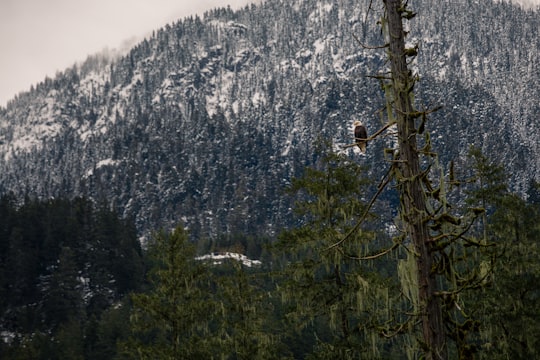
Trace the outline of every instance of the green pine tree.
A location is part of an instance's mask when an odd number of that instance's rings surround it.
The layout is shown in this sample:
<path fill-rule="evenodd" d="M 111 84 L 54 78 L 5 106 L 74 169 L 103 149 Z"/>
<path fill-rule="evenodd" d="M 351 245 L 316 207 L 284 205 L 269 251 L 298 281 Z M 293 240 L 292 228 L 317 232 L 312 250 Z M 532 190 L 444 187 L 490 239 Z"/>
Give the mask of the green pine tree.
<path fill-rule="evenodd" d="M 287 311 L 286 316 L 290 329 L 295 329 L 297 333 L 290 335 L 292 339 L 303 337 L 304 349 L 296 349 L 295 356 L 302 356 L 303 352 L 311 353 L 308 358 L 319 359 L 329 359 L 378 358 L 386 355 L 380 341 L 382 325 L 394 315 L 389 307 L 394 300 L 390 294 L 388 281 L 379 276 L 369 260 L 364 257 L 377 252 L 384 244 L 378 243 L 373 232 L 355 228 L 360 218 L 367 216 L 367 204 L 362 200 L 366 195 L 369 183 L 366 179 L 366 169 L 342 155 L 326 150 L 318 168 L 306 168 L 303 177 L 294 180 L 289 190 L 301 196 L 295 207 L 301 226 L 282 233 L 276 247 L 285 264 L 278 285 Z M 352 234 L 347 241 L 341 241 L 343 234 Z M 305 339 L 311 334 L 311 342 Z"/>
<path fill-rule="evenodd" d="M 540 226 L 537 219 L 540 218 L 540 204 L 530 203 L 509 191 L 504 168 L 487 158 L 479 149 L 471 148 L 469 159 L 472 174 L 468 193 L 467 203 L 485 208 L 482 225 L 478 232 L 484 241 L 493 246 L 491 261 L 492 270 L 488 285 L 482 289 L 481 296 L 470 297 L 468 307 L 474 310 L 481 321 L 480 333 L 477 341 L 481 350 L 479 354 L 481 359 L 525 359 L 536 358 L 540 353 L 540 328 L 537 321 L 540 315 L 540 265 L 538 261 L 540 254 L 538 244 L 540 240 Z"/>
<path fill-rule="evenodd" d="M 252 269 L 235 260 L 231 260 L 224 264 L 220 265 L 215 273 L 217 278 L 215 298 L 218 306 L 214 317 L 217 321 L 215 331 L 212 335 L 213 346 L 217 358 L 224 359 L 277 359 L 287 359 L 289 355 L 280 339 L 283 329 L 272 320 L 279 305 L 271 292 L 267 290 L 269 279 L 267 274 L 256 269 Z"/>
<path fill-rule="evenodd" d="M 153 263 L 148 278 L 151 288 L 146 292 L 132 295 L 133 309 L 131 315 L 132 336 L 128 342 L 124 343 L 123 352 L 127 357 L 143 359 L 180 359 L 211 358 L 211 350 L 208 346 L 207 336 L 214 311 L 214 305 L 211 298 L 209 273 L 205 265 L 195 260 L 195 247 L 188 242 L 188 234 L 183 228 L 179 227 L 169 234 L 162 232 L 156 235 L 148 250 L 150 259 Z"/>

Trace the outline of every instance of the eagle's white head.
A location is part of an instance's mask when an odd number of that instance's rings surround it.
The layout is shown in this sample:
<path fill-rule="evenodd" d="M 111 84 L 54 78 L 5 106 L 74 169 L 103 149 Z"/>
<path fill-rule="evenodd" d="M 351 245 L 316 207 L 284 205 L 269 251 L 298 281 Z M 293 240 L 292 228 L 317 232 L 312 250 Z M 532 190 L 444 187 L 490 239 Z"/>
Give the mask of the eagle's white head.
<path fill-rule="evenodd" d="M 356 120 L 353 122 L 353 126 L 355 127 L 357 126 L 361 126 L 363 125 L 361 121 Z"/>

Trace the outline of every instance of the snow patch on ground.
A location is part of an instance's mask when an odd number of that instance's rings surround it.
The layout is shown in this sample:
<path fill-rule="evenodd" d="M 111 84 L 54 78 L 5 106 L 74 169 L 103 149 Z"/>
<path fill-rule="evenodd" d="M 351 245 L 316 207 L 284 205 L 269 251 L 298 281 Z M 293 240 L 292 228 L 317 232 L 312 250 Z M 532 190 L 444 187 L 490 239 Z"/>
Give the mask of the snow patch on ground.
<path fill-rule="evenodd" d="M 313 44 L 313 45 L 315 49 L 315 54 L 317 55 L 322 54 L 326 47 L 325 42 L 323 39 L 322 39 L 317 39 Z"/>
<path fill-rule="evenodd" d="M 118 160 L 114 160 L 109 158 L 100 161 L 91 169 L 87 170 L 87 171 L 85 175 L 86 178 L 94 175 L 94 171 L 103 167 L 110 166 L 116 166 L 122 161 Z"/>
<path fill-rule="evenodd" d="M 242 254 L 229 252 L 222 253 L 214 253 L 201 256 L 195 258 L 195 260 L 202 261 L 212 261 L 212 265 L 218 265 L 222 264 L 226 260 L 234 260 L 240 262 L 245 266 L 250 267 L 258 266 L 262 265 L 262 262 L 258 260 L 253 260 Z"/>
<path fill-rule="evenodd" d="M 51 139 L 57 136 L 61 131 L 63 127 L 61 118 L 62 114 L 61 110 L 57 105 L 55 98 L 57 94 L 56 90 L 51 90 L 41 103 L 29 107 L 28 112 L 30 115 L 25 118 L 21 119 L 19 126 L 13 127 L 13 134 L 8 138 L 4 139 L 0 139 L 0 154 L 3 154 L 6 162 L 10 160 L 12 156 L 21 153 L 29 152 L 35 149 L 41 148 L 45 140 Z M 9 126 L 4 127 L 9 128 Z"/>
<path fill-rule="evenodd" d="M 4 344 L 11 344 L 16 337 L 17 337 L 17 333 L 8 331 L 1 331 L 0 334 L 0 338 Z"/>

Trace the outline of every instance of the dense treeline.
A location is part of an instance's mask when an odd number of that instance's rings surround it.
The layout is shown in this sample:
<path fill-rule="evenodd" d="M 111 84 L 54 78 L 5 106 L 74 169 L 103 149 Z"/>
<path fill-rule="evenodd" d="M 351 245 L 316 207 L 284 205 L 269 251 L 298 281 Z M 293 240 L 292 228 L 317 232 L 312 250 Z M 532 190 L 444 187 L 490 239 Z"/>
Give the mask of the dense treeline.
<path fill-rule="evenodd" d="M 100 358 L 103 351 L 114 344 L 114 338 L 105 335 L 111 326 L 102 324 L 113 320 L 105 317 L 110 306 L 118 306 L 126 294 L 141 286 L 144 273 L 142 253 L 133 222 L 119 219 L 117 214 L 104 207 L 97 207 L 87 199 L 79 198 L 72 200 L 55 199 L 45 201 L 26 199 L 22 205 L 11 194 L 0 197 L 0 330 L 2 337 L 0 344 L 0 358 L 80 358 Z"/>
<path fill-rule="evenodd" d="M 297 198 L 297 227 L 282 233 L 274 242 L 240 235 L 193 243 L 183 228 L 156 233 L 141 251 L 132 223 L 84 199 L 40 201 L 27 200 L 20 206 L 14 197 L 4 196 L 1 200 L 1 331 L 0 356 L 7 359 L 147 359 L 212 359 L 330 359 L 415 359 L 421 351 L 414 328 L 415 316 L 409 302 L 415 291 L 407 285 L 408 264 L 406 247 L 396 242 L 396 230 L 381 224 L 375 206 L 368 211 L 365 196 L 374 185 L 366 179 L 367 169 L 342 155 L 329 152 L 300 178 L 294 180 L 289 189 Z M 467 184 L 454 189 L 467 199 L 455 208 L 482 208 L 486 210 L 469 232 L 470 241 L 484 242 L 486 248 L 475 253 L 455 247 L 460 254 L 447 253 L 449 259 L 456 259 L 456 283 L 466 284 L 469 275 L 459 271 L 480 262 L 481 282 L 443 297 L 455 324 L 448 332 L 450 358 L 532 358 L 540 353 L 540 327 L 536 321 L 540 315 L 540 272 L 538 243 L 540 238 L 538 187 L 526 201 L 507 190 L 504 168 L 490 162 L 478 149 L 470 149 L 466 172 L 461 172 Z M 207 251 L 223 254 L 228 251 L 247 252 L 263 261 L 260 265 L 230 259 L 217 264 L 213 259 L 204 261 L 196 257 Z M 339 243 L 339 234 L 354 229 L 360 216 L 366 220 L 346 242 Z"/>
<path fill-rule="evenodd" d="M 418 318 L 413 306 L 415 282 L 407 244 L 400 242 L 399 230 L 383 227 L 375 210 L 369 211 L 366 195 L 373 184 L 366 180 L 367 169 L 342 155 L 329 152 L 300 178 L 294 180 L 289 189 L 299 197 L 296 207 L 298 226 L 285 232 L 267 249 L 271 250 L 260 267 L 243 266 L 233 261 L 219 266 L 195 260 L 195 247 L 188 242 L 187 232 L 179 227 L 170 234 L 160 233 L 151 242 L 147 255 L 152 267 L 148 275 L 149 285 L 145 292 L 134 293 L 130 336 L 119 344 L 118 355 L 125 358 L 326 359 L 417 359 L 425 349 L 415 329 Z M 483 215 L 468 229 L 466 241 L 456 241 L 442 254 L 451 264 L 432 271 L 449 272 L 456 287 L 438 294 L 443 302 L 449 358 L 522 359 L 538 356 L 540 328 L 535 321 L 540 314 L 540 272 L 538 242 L 540 238 L 540 203 L 532 188 L 528 203 L 508 190 L 504 169 L 493 163 L 477 149 L 471 148 L 462 180 L 455 179 L 449 198 L 460 196 L 466 199 L 455 206 L 455 215 L 475 208 Z M 346 241 L 338 241 L 342 233 L 352 233 Z M 355 227 L 360 217 L 365 220 L 360 228 Z"/>
<path fill-rule="evenodd" d="M 353 35 L 366 45 L 383 45 L 377 22 L 382 15 L 381 2 L 346 0 L 306 0 L 302 1 L 267 1 L 238 10 L 216 9 L 201 16 L 181 19 L 156 31 L 115 61 L 97 55 L 44 81 L 0 110 L 0 191 L 13 191 L 18 197 L 28 193 L 45 198 L 70 194 L 108 200 L 122 216 L 134 217 L 138 229 L 148 233 L 160 227 L 173 228 L 180 217 L 189 226 L 191 236 L 217 236 L 223 233 L 272 234 L 289 225 L 291 202 L 280 194 L 280 188 L 314 161 L 311 143 L 320 133 L 342 143 L 349 142 L 352 117 L 360 117 L 371 130 L 381 125 L 377 112 L 383 104 L 377 81 L 369 77 L 385 68 L 384 53 L 360 47 Z M 435 146 L 442 150 L 441 159 L 464 158 L 468 144 L 482 144 L 483 150 L 511 165 L 512 186 L 523 194 L 530 178 L 540 179 L 539 149 L 537 120 L 540 92 L 538 72 L 540 44 L 538 11 L 526 11 L 505 1 L 431 0 L 416 4 L 420 20 L 410 30 L 410 43 L 422 49 L 415 62 L 424 81 L 416 87 L 424 104 L 443 104 L 444 108 L 433 116 Z M 383 148 L 391 145 L 388 141 L 374 141 L 367 160 L 378 177 Z"/>
<path fill-rule="evenodd" d="M 385 101 L 391 127 L 392 96 L 382 99 L 365 79 L 384 68 L 384 58 L 370 49 L 358 49 L 357 39 L 372 45 L 384 40 L 367 26 L 382 12 L 352 0 L 330 3 L 305 0 L 301 2 L 267 2 L 236 12 L 225 8 L 167 26 L 114 62 L 93 58 L 42 83 L 0 111 L 9 123 L 0 130 L 0 192 L 30 193 L 43 198 L 81 194 L 108 201 L 101 207 L 84 198 L 39 201 L 7 195 L 0 198 L 0 357 L 10 359 L 109 359 L 142 358 L 297 359 L 480 358 L 536 358 L 540 351 L 540 300 L 538 252 L 540 205 L 537 185 L 528 181 L 539 171 L 529 155 L 539 152 L 531 120 L 537 112 L 538 80 L 534 73 L 538 44 L 536 12 L 522 12 L 504 2 L 491 4 L 486 18 L 485 3 L 463 0 L 424 6 L 426 32 L 411 30 L 412 54 L 424 43 L 430 49 L 415 61 L 434 85 L 419 87 L 418 95 L 427 103 L 445 98 L 445 109 L 432 115 L 437 131 L 425 133 L 423 117 L 417 132 L 400 139 L 422 138 L 420 151 L 428 157 L 425 172 L 406 175 L 394 164 L 407 163 L 396 150 L 393 135 L 370 141 L 370 154 L 361 158 L 331 152 L 315 153 L 311 140 L 318 135 L 333 137 L 335 149 L 350 143 L 350 117 L 361 116 L 371 130 L 381 126 L 374 115 Z M 425 341 L 418 326 L 434 298 L 439 303 L 441 348 Z M 421 219 L 430 251 L 421 255 L 407 229 L 411 218 Z M 142 251 L 134 224 L 147 231 L 181 222 L 189 227 L 155 233 Z M 508 174 L 474 147 L 465 155 L 468 143 L 483 144 L 483 151 L 512 165 L 512 193 L 506 181 Z M 411 194 L 400 181 L 423 181 L 416 194 L 428 204 L 403 211 Z M 418 295 L 425 279 L 436 279 L 437 289 L 424 299 Z M 459 21 L 458 42 L 451 40 L 456 23 L 465 8 L 479 21 Z M 421 259 L 432 258 L 423 277 L 417 275 Z M 292 223 L 276 240 L 253 234 L 271 234 Z M 411 112 L 408 105 L 400 113 L 420 117 L 428 112 Z M 431 147 L 432 137 L 445 152 L 438 155 Z M 293 197 L 297 198 L 295 222 L 290 217 Z M 258 264 L 230 253 L 241 253 L 260 260 Z M 531 78 L 524 87 L 517 86 L 524 74 Z M 279 191 L 294 178 L 286 195 Z M 401 17 L 415 17 L 400 7 Z M 367 179 L 383 178 L 377 187 Z M 505 145 L 498 140 L 511 132 Z M 530 166 L 527 177 L 518 170 Z"/>

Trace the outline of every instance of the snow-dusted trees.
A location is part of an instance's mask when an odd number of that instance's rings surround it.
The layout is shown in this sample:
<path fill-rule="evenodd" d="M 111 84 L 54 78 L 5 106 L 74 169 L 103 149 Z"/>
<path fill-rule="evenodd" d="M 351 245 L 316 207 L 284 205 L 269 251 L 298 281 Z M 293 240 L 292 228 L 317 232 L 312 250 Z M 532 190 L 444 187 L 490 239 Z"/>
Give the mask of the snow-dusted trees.
<path fill-rule="evenodd" d="M 233 262 L 232 268 L 225 265 L 212 269 L 204 259 L 195 257 L 195 246 L 189 242 L 187 233 L 182 227 L 178 227 L 169 234 L 162 231 L 156 235 L 149 245 L 148 255 L 150 270 L 148 275 L 149 287 L 145 292 L 132 295 L 133 309 L 130 316 L 132 335 L 122 346 L 122 352 L 131 358 L 144 359 L 209 359 L 213 358 L 230 359 L 282 359 L 281 344 L 277 341 L 280 337 L 270 325 L 272 317 L 270 298 L 267 291 L 261 291 L 261 287 L 241 264 Z"/>

